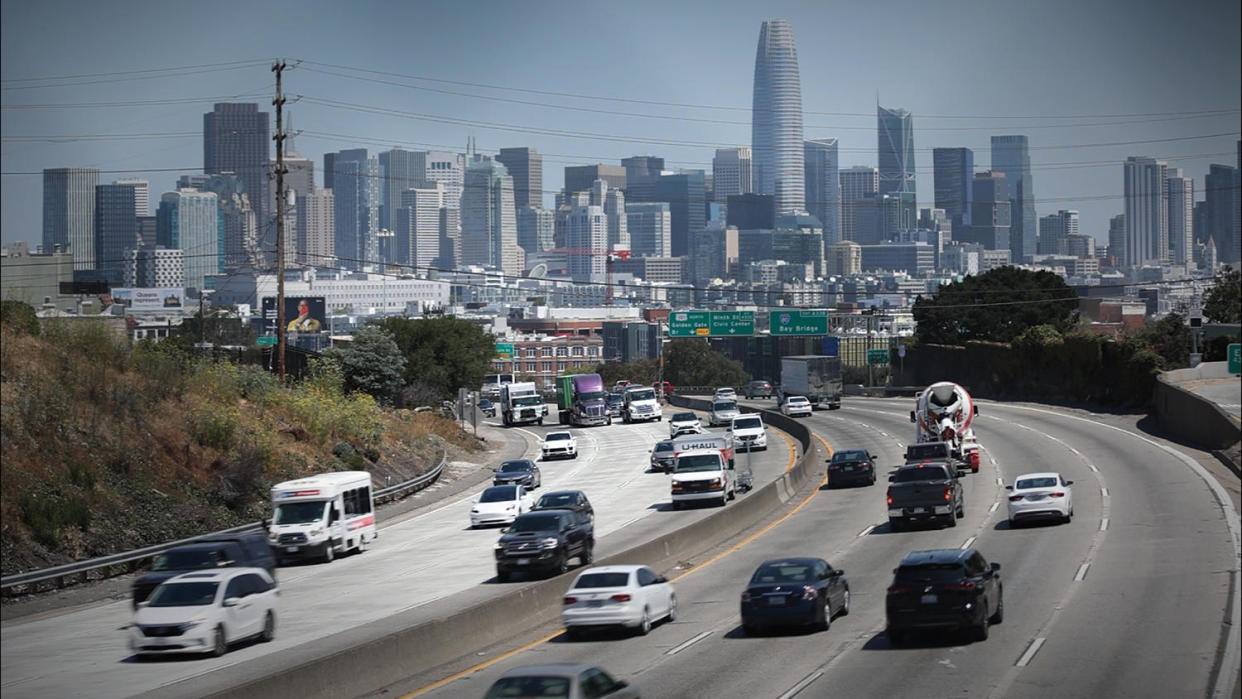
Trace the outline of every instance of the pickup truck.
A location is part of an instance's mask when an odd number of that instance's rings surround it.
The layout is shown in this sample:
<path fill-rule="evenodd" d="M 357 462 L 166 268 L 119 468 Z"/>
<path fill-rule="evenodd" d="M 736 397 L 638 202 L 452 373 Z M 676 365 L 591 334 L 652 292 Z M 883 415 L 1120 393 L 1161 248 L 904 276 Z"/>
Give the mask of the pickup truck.
<path fill-rule="evenodd" d="M 507 582 L 513 572 L 536 572 L 555 575 L 567 572 L 570 558 L 577 557 L 581 566 L 589 565 L 593 560 L 594 535 L 593 528 L 593 514 L 569 509 L 538 509 L 521 514 L 506 528 L 494 548 L 498 582 Z"/>
<path fill-rule="evenodd" d="M 943 519 L 951 527 L 956 525 L 957 519 L 964 516 L 964 494 L 954 466 L 947 462 L 929 462 L 908 464 L 896 470 L 889 478 L 890 483 L 887 493 L 887 504 L 890 529 L 895 532 L 912 522 Z"/>
<path fill-rule="evenodd" d="M 905 454 L 905 461 L 907 465 L 933 461 L 943 463 L 950 463 L 959 476 L 965 475 L 968 468 L 973 472 L 978 472 L 977 460 L 973 465 L 954 456 L 953 445 L 947 442 L 936 441 L 911 444 L 907 446 Z"/>

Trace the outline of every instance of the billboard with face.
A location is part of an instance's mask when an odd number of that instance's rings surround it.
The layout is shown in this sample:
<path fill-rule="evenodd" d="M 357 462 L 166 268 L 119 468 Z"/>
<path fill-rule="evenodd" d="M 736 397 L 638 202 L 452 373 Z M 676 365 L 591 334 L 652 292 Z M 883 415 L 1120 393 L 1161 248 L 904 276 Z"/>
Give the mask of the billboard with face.
<path fill-rule="evenodd" d="M 325 297 L 286 297 L 284 301 L 285 305 L 286 332 L 319 332 L 327 329 Z M 275 298 L 266 297 L 262 300 L 265 334 L 275 334 L 276 321 Z"/>

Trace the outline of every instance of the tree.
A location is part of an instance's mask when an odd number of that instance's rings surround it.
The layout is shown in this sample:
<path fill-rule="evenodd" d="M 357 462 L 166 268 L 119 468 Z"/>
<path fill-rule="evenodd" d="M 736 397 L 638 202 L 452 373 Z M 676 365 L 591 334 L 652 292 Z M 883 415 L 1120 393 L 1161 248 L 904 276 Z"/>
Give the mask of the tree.
<path fill-rule="evenodd" d="M 1242 322 L 1242 270 L 1235 269 L 1226 264 L 1216 275 L 1214 285 L 1208 290 L 1204 296 L 1203 314 L 1206 319 L 1211 322 L 1232 324 Z"/>
<path fill-rule="evenodd" d="M 1169 369 L 1187 367 L 1191 345 L 1191 331 L 1184 316 L 1174 313 L 1170 313 L 1144 329 L 1139 336 L 1163 361 L 1162 368 Z"/>
<path fill-rule="evenodd" d="M 628 380 L 635 384 L 651 386 L 658 378 L 658 361 L 651 359 L 639 359 L 629 363 L 608 363 L 600 365 L 597 368 L 606 385 L 613 385 L 619 380 Z"/>
<path fill-rule="evenodd" d="M 13 300 L 0 301 L 0 324 L 6 325 L 30 335 L 40 335 L 40 324 L 34 308 L 25 302 Z"/>
<path fill-rule="evenodd" d="M 1034 272 L 1006 266 L 942 287 L 931 299 L 920 297 L 914 303 L 913 314 L 917 324 L 916 337 L 919 342 L 954 345 L 961 345 L 970 340 L 984 340 L 1009 342 L 1029 327 L 1047 325 L 1060 333 L 1065 333 L 1076 324 L 1077 295 L 1060 277 L 1048 271 Z"/>
<path fill-rule="evenodd" d="M 423 384 L 441 400 L 455 397 L 458 387 L 476 389 L 482 385 L 484 375 L 491 371 L 491 362 L 496 357 L 495 340 L 477 324 L 452 317 L 427 318 L 387 317 L 377 324 L 390 333 L 405 360 L 403 376 L 405 384 Z"/>
<path fill-rule="evenodd" d="M 335 347 L 327 353 L 340 365 L 344 380 L 344 388 L 348 391 L 361 391 L 370 395 L 382 404 L 391 404 L 404 384 L 403 371 L 405 367 L 405 360 L 392 336 L 380 326 L 368 325 L 360 329 L 355 335 L 353 341 L 341 347 Z"/>
<path fill-rule="evenodd" d="M 693 386 L 743 386 L 750 378 L 740 362 L 726 358 L 723 354 L 712 349 L 705 340 L 693 339 L 679 339 L 670 341 L 665 349 L 665 378 L 676 386 L 680 385 Z"/>

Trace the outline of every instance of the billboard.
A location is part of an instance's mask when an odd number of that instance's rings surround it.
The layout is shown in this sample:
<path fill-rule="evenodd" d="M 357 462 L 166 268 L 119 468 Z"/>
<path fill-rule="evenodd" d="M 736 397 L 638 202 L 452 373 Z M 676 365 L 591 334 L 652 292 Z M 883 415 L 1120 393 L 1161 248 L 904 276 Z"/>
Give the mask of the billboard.
<path fill-rule="evenodd" d="M 115 288 L 110 291 L 114 303 L 126 307 L 131 313 L 152 312 L 178 312 L 182 310 L 185 304 L 185 290 L 181 288 Z"/>
<path fill-rule="evenodd" d="M 288 296 L 284 298 L 286 332 L 319 332 L 328 329 L 325 298 L 321 296 L 316 297 L 302 296 L 292 297 Z M 262 302 L 264 334 L 275 334 L 277 317 L 276 308 L 276 297 L 263 297 Z"/>

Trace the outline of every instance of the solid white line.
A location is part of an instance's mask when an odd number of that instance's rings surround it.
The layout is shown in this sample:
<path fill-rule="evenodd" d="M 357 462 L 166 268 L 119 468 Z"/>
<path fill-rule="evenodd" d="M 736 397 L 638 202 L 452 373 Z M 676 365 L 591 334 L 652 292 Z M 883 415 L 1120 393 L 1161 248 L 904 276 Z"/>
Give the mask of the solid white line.
<path fill-rule="evenodd" d="M 1027 666 L 1044 643 L 1046 639 L 1042 637 L 1034 639 L 1034 640 L 1023 654 L 1018 660 L 1015 665 L 1018 667 L 1023 667 Z"/>
<path fill-rule="evenodd" d="M 1085 580 L 1090 564 L 1089 562 L 1084 562 L 1079 568 L 1075 576 L 1074 577 L 1074 581 L 1079 582 Z"/>
<path fill-rule="evenodd" d="M 670 650 L 666 652 L 666 655 L 674 655 L 711 635 L 712 631 L 704 631 Z"/>
<path fill-rule="evenodd" d="M 997 477 L 996 481 L 998 486 L 999 485 L 1003 486 L 1004 482 L 1002 478 L 1001 477 Z"/>
<path fill-rule="evenodd" d="M 858 534 L 856 538 L 859 538 L 867 535 L 874 530 L 876 525 L 872 524 L 867 527 Z"/>
<path fill-rule="evenodd" d="M 1081 452 L 1075 448 L 1071 447 L 1070 446 L 1070 450 L 1075 454 L 1081 456 Z"/>
<path fill-rule="evenodd" d="M 1109 491 L 1107 487 L 1101 487 L 1101 495 L 1106 498 L 1110 496 Z"/>
<path fill-rule="evenodd" d="M 975 536 L 971 536 L 962 544 L 960 548 L 964 550 L 969 548 L 975 542 L 976 538 Z"/>
<path fill-rule="evenodd" d="M 993 503 L 989 509 L 989 514 L 994 513 L 998 508 L 1000 504 L 1000 502 L 998 501 Z"/>
<path fill-rule="evenodd" d="M 790 699 L 795 696 L 825 673 L 821 671 L 815 671 L 796 684 L 789 690 L 781 695 L 778 699 Z"/>
<path fill-rule="evenodd" d="M 1093 464 L 1088 463 L 1088 467 L 1089 469 L 1096 473 L 1099 473 L 1099 469 Z"/>
<path fill-rule="evenodd" d="M 1109 524 L 1109 517 L 1104 517 L 1101 521 L 1099 531 L 1107 531 Z"/>

